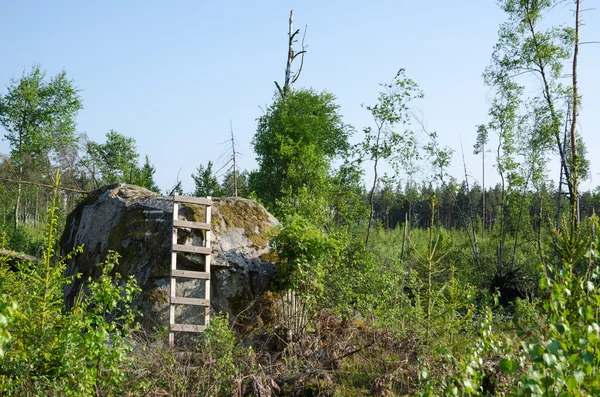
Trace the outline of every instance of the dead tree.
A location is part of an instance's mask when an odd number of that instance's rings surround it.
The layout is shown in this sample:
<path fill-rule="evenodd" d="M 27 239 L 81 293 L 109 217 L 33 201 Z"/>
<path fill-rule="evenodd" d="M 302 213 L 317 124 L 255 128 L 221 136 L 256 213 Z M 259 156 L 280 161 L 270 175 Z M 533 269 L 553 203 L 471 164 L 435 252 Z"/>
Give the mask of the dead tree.
<path fill-rule="evenodd" d="M 238 197 L 237 173 L 237 153 L 235 149 L 235 140 L 233 132 L 232 124 L 230 121 L 231 142 L 232 150 L 233 172 L 233 181 L 234 193 L 234 197 Z"/>
<path fill-rule="evenodd" d="M 233 130 L 232 123 L 230 120 L 230 139 L 228 140 L 229 146 L 228 150 L 230 154 L 230 158 L 224 167 L 229 166 L 226 172 L 226 177 L 224 181 L 224 186 L 231 195 L 232 193 L 234 197 L 238 197 L 238 175 L 239 173 L 237 163 L 238 157 L 240 153 L 236 151 L 236 139 Z"/>
<path fill-rule="evenodd" d="M 307 26 L 305 28 L 301 44 L 301 49 L 299 52 L 295 52 L 294 48 L 294 44 L 298 41 L 296 37 L 300 32 L 300 29 L 293 31 L 293 10 L 291 10 L 289 19 L 288 42 L 288 53 L 283 88 L 275 80 L 275 84 L 281 97 L 285 98 L 291 87 L 298 79 L 301 73 L 303 67 L 304 57 L 306 50 L 305 41 Z M 300 64 L 298 69 L 294 72 L 292 72 L 292 65 L 294 61 L 300 55 Z"/>
<path fill-rule="evenodd" d="M 229 196 L 238 197 L 239 193 L 239 183 L 238 178 L 240 174 L 238 167 L 238 158 L 242 154 L 236 150 L 237 144 L 237 140 L 234 134 L 232 122 L 230 120 L 230 138 L 220 143 L 222 145 L 227 145 L 227 147 L 217 160 L 217 164 L 224 164 L 214 172 L 217 179 L 223 178 L 222 186 L 226 191 Z"/>
<path fill-rule="evenodd" d="M 575 0 L 575 40 L 573 52 L 572 75 L 572 113 L 570 134 L 571 142 L 572 180 L 573 190 L 571 200 L 571 214 L 573 222 L 577 224 L 580 222 L 579 200 L 578 191 L 578 175 L 579 161 L 577 152 L 576 133 L 577 127 L 578 105 L 579 97 L 578 99 L 577 72 L 579 48 L 580 15 L 581 9 L 580 10 L 581 0 Z"/>

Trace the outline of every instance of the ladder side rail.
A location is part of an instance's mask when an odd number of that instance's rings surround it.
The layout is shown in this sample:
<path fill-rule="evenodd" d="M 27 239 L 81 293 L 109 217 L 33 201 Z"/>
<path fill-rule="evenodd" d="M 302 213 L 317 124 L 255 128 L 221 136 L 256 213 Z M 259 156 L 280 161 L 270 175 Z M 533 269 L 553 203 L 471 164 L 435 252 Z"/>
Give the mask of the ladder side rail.
<path fill-rule="evenodd" d="M 169 342 L 170 346 L 174 346 L 174 336 L 173 325 L 175 325 L 175 307 L 173 301 L 176 295 L 176 279 L 173 275 L 173 270 L 176 270 L 177 266 L 177 252 L 172 249 L 173 246 L 177 244 L 177 228 L 173 225 L 172 229 L 171 262 L 170 287 L 169 314 Z M 175 193 L 173 203 L 173 221 L 176 221 L 178 218 L 178 211 L 177 196 Z"/>
<path fill-rule="evenodd" d="M 205 208 L 205 221 L 211 228 L 211 229 L 205 231 L 205 247 L 209 249 L 209 253 L 205 256 L 205 272 L 210 275 L 211 271 L 211 255 L 210 251 L 211 247 L 212 231 L 211 220 L 212 222 L 211 214 L 212 216 L 211 205 L 207 205 Z M 205 299 L 209 302 L 209 306 L 205 308 L 205 316 L 204 325 L 208 326 L 210 319 L 210 282 L 211 284 L 210 278 L 207 280 L 205 280 Z M 210 195 L 207 199 L 212 202 Z"/>

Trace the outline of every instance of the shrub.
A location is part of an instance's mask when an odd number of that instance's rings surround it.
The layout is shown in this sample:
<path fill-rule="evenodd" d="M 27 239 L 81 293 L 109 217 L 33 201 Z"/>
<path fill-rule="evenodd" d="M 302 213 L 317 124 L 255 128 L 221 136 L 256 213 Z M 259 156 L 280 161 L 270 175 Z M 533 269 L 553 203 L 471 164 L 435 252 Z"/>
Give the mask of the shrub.
<path fill-rule="evenodd" d="M 6 354 L 0 361 L 0 395 L 56 395 L 77 396 L 97 394 L 123 394 L 122 386 L 132 345 L 129 338 L 134 327 L 135 312 L 130 307 L 133 296 L 140 291 L 133 277 L 124 282 L 118 273 L 111 275 L 118 260 L 118 254 L 111 252 L 102 267 L 101 277 L 95 281 L 90 280 L 87 297 L 82 295 L 70 310 L 65 311 L 63 294 L 64 288 L 72 279 L 64 276 L 65 258 L 60 258 L 55 254 L 56 196 L 59 178 L 57 173 L 52 204 L 49 210 L 49 226 L 46 232 L 46 246 L 41 264 L 19 263 L 10 283 L 2 283 L 0 293 L 10 294 L 18 303 L 13 321 L 7 325 L 13 339 L 6 345 Z M 80 247 L 66 257 L 82 251 Z"/>

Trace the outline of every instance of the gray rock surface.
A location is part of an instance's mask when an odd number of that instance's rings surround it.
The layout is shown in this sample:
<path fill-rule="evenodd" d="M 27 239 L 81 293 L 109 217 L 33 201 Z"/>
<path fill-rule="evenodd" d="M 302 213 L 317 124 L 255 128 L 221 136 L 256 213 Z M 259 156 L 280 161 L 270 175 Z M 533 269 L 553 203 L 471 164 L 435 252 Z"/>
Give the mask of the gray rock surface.
<path fill-rule="evenodd" d="M 134 275 L 143 291 L 137 302 L 144 316 L 143 324 L 147 329 L 168 324 L 168 304 L 172 233 L 172 198 L 160 196 L 150 191 L 136 186 L 120 184 L 107 186 L 91 193 L 69 214 L 61 242 L 61 251 L 63 255 L 80 245 L 84 245 L 84 252 L 67 262 L 67 275 L 79 274 L 83 275 L 67 287 L 64 293 L 69 304 L 85 286 L 89 277 L 94 278 L 100 274 L 100 269 L 95 265 L 103 262 L 109 250 L 117 251 L 121 256 L 117 270 L 123 278 Z M 212 217 L 211 312 L 226 312 L 234 316 L 243 310 L 255 299 L 268 290 L 276 268 L 269 260 L 269 237 L 279 222 L 259 204 L 251 200 L 236 198 L 213 198 Z M 204 298 L 204 282 L 200 280 L 178 280 L 178 296 Z M 177 307 L 176 322 L 202 324 L 203 316 L 202 307 Z M 200 255 L 178 254 L 178 269 L 204 271 L 204 257 Z M 200 222 L 204 221 L 204 207 L 190 204 L 179 204 L 179 219 Z M 178 243 L 197 245 L 203 241 L 202 232 L 179 228 Z"/>

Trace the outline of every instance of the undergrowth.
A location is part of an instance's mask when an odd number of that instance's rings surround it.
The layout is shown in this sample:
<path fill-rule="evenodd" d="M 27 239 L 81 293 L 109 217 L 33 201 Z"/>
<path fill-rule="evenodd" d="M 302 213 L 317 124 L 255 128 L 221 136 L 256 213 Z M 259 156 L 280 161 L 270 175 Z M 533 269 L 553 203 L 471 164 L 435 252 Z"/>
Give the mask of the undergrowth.
<path fill-rule="evenodd" d="M 258 299 L 248 311 L 231 319 L 225 315 L 214 315 L 206 331 L 184 345 L 168 346 L 164 333 L 151 334 L 136 327 L 137 312 L 131 303 L 140 290 L 133 278 L 123 279 L 115 270 L 119 256 L 111 252 L 98 279 L 88 281 L 86 290 L 69 310 L 65 309 L 64 288 L 73 279 L 64 276 L 65 260 L 56 254 L 56 202 L 52 202 L 41 263 L 0 261 L 0 396 L 259 396 L 503 396 L 583 396 L 600 394 L 600 328 L 598 320 L 600 301 L 598 256 L 595 218 L 586 226 L 565 226 L 551 238 L 552 250 L 539 267 L 538 297 L 512 300 L 511 305 L 503 305 L 499 291 L 489 295 L 488 288 L 476 288 L 466 281 L 461 259 L 461 241 L 435 224 L 433 216 L 427 231 L 412 232 L 407 238 L 403 260 L 399 260 L 379 230 L 374 232 L 373 246 L 366 250 L 346 235 L 318 231 L 300 217 L 281 230 L 275 245 L 277 257 L 285 259 L 279 275 L 279 288 Z M 66 257 L 82 252 L 80 247 Z M 300 315 L 302 322 L 289 321 Z"/>

